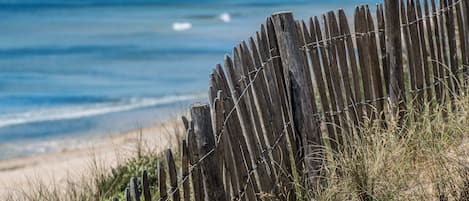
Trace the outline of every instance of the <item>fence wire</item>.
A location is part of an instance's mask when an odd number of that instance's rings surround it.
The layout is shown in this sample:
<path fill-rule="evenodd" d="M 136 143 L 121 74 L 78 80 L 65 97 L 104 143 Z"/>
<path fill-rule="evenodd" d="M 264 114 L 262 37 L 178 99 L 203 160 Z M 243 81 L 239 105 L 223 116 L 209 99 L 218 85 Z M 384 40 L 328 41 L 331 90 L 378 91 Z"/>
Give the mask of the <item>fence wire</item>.
<path fill-rule="evenodd" d="M 382 29 L 381 29 L 376 29 L 363 32 L 353 32 L 336 36 L 326 38 L 321 40 L 317 40 L 313 42 L 307 43 L 300 47 L 300 50 L 307 51 L 311 51 L 311 49 L 318 48 L 324 48 L 329 47 L 328 44 L 334 41 L 348 39 L 346 38 L 355 39 L 362 38 L 371 34 L 379 34 L 384 32 L 386 30 Z M 458 4 L 462 4 L 462 0 L 459 0 L 446 7 L 437 10 L 428 15 L 420 17 L 421 18 L 416 18 L 416 20 L 402 24 L 401 25 L 402 29 L 413 24 L 417 23 L 426 19 L 431 19 L 434 17 L 440 17 L 442 16 L 452 8 L 458 5 Z M 315 33 L 312 34 L 315 35 Z"/>
<path fill-rule="evenodd" d="M 250 90 L 256 80 L 260 77 L 260 73 L 264 70 L 266 65 L 273 61 L 275 59 L 279 59 L 281 57 L 279 56 L 270 57 L 270 58 L 259 66 L 255 68 L 257 69 L 248 73 L 250 75 L 254 74 L 254 77 L 252 79 L 243 75 L 241 79 L 245 80 L 249 79 L 249 83 L 247 84 L 245 88 L 239 96 L 233 107 L 228 113 L 224 120 L 220 130 L 215 136 L 219 136 L 216 140 L 215 147 L 208 152 L 208 153 L 203 156 L 196 162 L 190 165 L 187 175 L 182 177 L 178 182 L 178 186 L 182 185 L 190 176 L 196 167 L 217 150 L 224 133 L 226 133 L 226 127 L 228 122 L 233 115 L 234 112 L 236 112 L 238 106 L 241 102 L 247 100 L 243 100 L 248 91 Z M 281 134 L 275 142 L 275 144 L 265 150 L 262 151 L 261 156 L 258 156 L 257 162 L 253 165 L 253 169 L 249 170 L 248 178 L 246 180 L 246 185 L 250 182 L 251 176 L 259 166 L 261 162 L 265 161 L 265 154 L 270 154 L 275 148 L 279 143 L 279 142 L 283 137 L 285 132 L 282 132 Z M 177 188 L 168 192 L 168 197 L 163 201 L 168 201 L 171 196 L 180 189 Z M 239 192 L 239 194 L 243 193 L 244 195 L 244 190 Z M 291 123 L 287 123 L 285 126 L 289 125 Z M 241 195 L 237 197 L 242 197 Z M 237 81 L 240 82 L 241 80 Z"/>

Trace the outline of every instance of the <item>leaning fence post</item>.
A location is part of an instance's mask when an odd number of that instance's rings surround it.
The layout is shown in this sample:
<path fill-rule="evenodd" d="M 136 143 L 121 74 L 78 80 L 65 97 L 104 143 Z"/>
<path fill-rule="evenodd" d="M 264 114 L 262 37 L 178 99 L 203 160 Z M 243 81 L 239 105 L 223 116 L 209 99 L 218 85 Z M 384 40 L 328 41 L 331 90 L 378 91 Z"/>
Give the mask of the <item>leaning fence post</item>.
<path fill-rule="evenodd" d="M 148 174 L 146 170 L 143 170 L 141 174 L 141 183 L 142 193 L 144 200 L 145 201 L 151 201 L 150 185 L 148 179 Z"/>
<path fill-rule="evenodd" d="M 307 88 L 310 85 L 306 76 L 306 67 L 303 59 L 300 54 L 299 39 L 297 33 L 297 27 L 291 12 L 277 12 L 272 15 L 272 18 L 277 39 L 281 60 L 284 68 L 286 84 L 288 88 L 290 104 L 292 108 L 293 118 L 293 122 L 295 133 L 303 138 L 303 150 L 306 157 L 304 157 L 306 175 L 308 183 L 314 187 L 317 185 L 317 177 L 322 165 L 322 156 L 319 156 L 321 144 L 321 137 L 319 133 L 319 129 L 313 108 L 312 101 L 314 97 L 311 90 Z"/>
<path fill-rule="evenodd" d="M 133 201 L 140 201 L 140 195 L 138 189 L 137 179 L 136 177 L 132 177 L 129 184 L 130 189 L 130 193 Z"/>
<path fill-rule="evenodd" d="M 206 104 L 194 104 L 191 109 L 191 114 L 192 120 L 194 124 L 194 132 L 197 144 L 198 151 L 201 159 L 200 164 L 202 172 L 205 196 L 205 201 L 224 201 L 228 199 L 224 190 L 223 179 L 222 175 L 218 166 L 217 158 L 215 150 L 215 139 L 212 128 L 211 121 L 210 107 Z"/>
<path fill-rule="evenodd" d="M 159 189 L 160 197 L 159 201 L 168 199 L 166 181 L 166 172 L 162 161 L 158 160 L 157 163 L 157 167 L 158 185 Z"/>
<path fill-rule="evenodd" d="M 181 164 L 181 169 L 183 181 L 182 187 L 183 185 L 184 201 L 190 201 L 190 195 L 189 178 L 189 152 L 186 140 L 182 140 L 182 148 L 181 153 L 182 151 Z"/>
<path fill-rule="evenodd" d="M 172 196 L 172 200 L 175 201 L 180 201 L 180 196 L 177 178 L 177 171 L 173 155 L 171 149 L 167 149 L 164 153 L 165 157 L 166 165 L 168 169 L 168 171 L 170 182 L 170 193 L 168 193 Z"/>
<path fill-rule="evenodd" d="M 404 84 L 403 80 L 404 74 L 403 74 L 402 51 L 401 33 L 400 22 L 401 22 L 399 12 L 399 0 L 384 0 L 385 16 L 385 26 L 386 48 L 386 54 L 389 70 L 389 72 L 384 72 L 389 74 L 389 89 L 391 109 L 394 117 L 397 117 L 400 125 L 403 117 L 403 112 L 405 109 L 405 103 Z"/>

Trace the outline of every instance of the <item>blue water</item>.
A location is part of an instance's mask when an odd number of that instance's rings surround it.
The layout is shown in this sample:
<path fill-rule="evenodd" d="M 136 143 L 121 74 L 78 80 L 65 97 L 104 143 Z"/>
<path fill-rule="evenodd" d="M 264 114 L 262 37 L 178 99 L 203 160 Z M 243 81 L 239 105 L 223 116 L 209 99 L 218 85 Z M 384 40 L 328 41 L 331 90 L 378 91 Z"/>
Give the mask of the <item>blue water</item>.
<path fill-rule="evenodd" d="M 122 0 L 87 0 L 75 1 L 43 0 L 0 0 L 0 67 L 0 159 L 29 155 L 59 149 L 59 145 L 50 146 L 47 142 L 83 136 L 107 135 L 153 124 L 188 106 L 192 102 L 205 100 L 208 76 L 210 69 L 224 57 L 237 42 L 248 38 L 273 11 L 292 10 L 297 18 L 303 18 L 341 7 L 350 11 L 358 3 L 377 2 L 372 0 L 364 1 L 339 0 L 321 1 L 264 0 L 260 1 L 233 0 L 188 0 L 182 1 L 160 0 L 142 0 L 138 1 Z"/>

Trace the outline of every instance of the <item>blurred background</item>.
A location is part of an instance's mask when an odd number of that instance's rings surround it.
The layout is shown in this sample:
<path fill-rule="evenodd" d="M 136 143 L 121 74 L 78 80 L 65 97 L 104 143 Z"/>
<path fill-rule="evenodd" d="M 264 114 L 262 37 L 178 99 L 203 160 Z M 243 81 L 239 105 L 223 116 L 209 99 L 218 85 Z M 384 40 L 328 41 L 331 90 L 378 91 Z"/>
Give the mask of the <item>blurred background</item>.
<path fill-rule="evenodd" d="M 259 0 L 71 0 L 0 0 L 0 159 L 4 159 L 51 151 L 63 147 L 78 146 L 85 136 L 102 136 L 147 126 L 171 117 L 192 102 L 205 100 L 208 78 L 211 68 L 222 61 L 224 54 L 229 54 L 234 45 L 250 37 L 273 11 L 292 10 L 297 19 L 321 14 L 331 9 L 344 8 L 350 16 L 355 5 L 362 3 L 374 4 L 378 0 Z"/>

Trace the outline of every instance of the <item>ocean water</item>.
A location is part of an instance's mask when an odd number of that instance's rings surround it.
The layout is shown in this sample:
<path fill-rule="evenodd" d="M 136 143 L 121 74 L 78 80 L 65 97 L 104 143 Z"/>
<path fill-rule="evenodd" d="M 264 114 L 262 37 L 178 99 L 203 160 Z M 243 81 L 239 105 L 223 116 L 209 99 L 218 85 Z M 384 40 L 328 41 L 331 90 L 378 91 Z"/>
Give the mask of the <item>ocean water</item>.
<path fill-rule="evenodd" d="M 314 0 L 263 0 L 259 1 L 237 0 L 182 0 L 142 0 L 138 1 L 122 0 L 83 0 L 79 1 L 41 0 L 0 0 L 0 67 L 0 159 L 18 157 L 72 147 L 87 137 L 104 136 L 150 125 L 173 116 L 194 101 L 206 101 L 207 82 L 210 71 L 236 43 L 248 38 L 273 11 L 292 10 L 298 19 L 320 14 L 332 9 L 345 8 L 351 16 L 354 5 L 362 3 L 376 3 L 376 0 L 365 0 L 361 1 L 345 0 L 318 1 Z"/>

